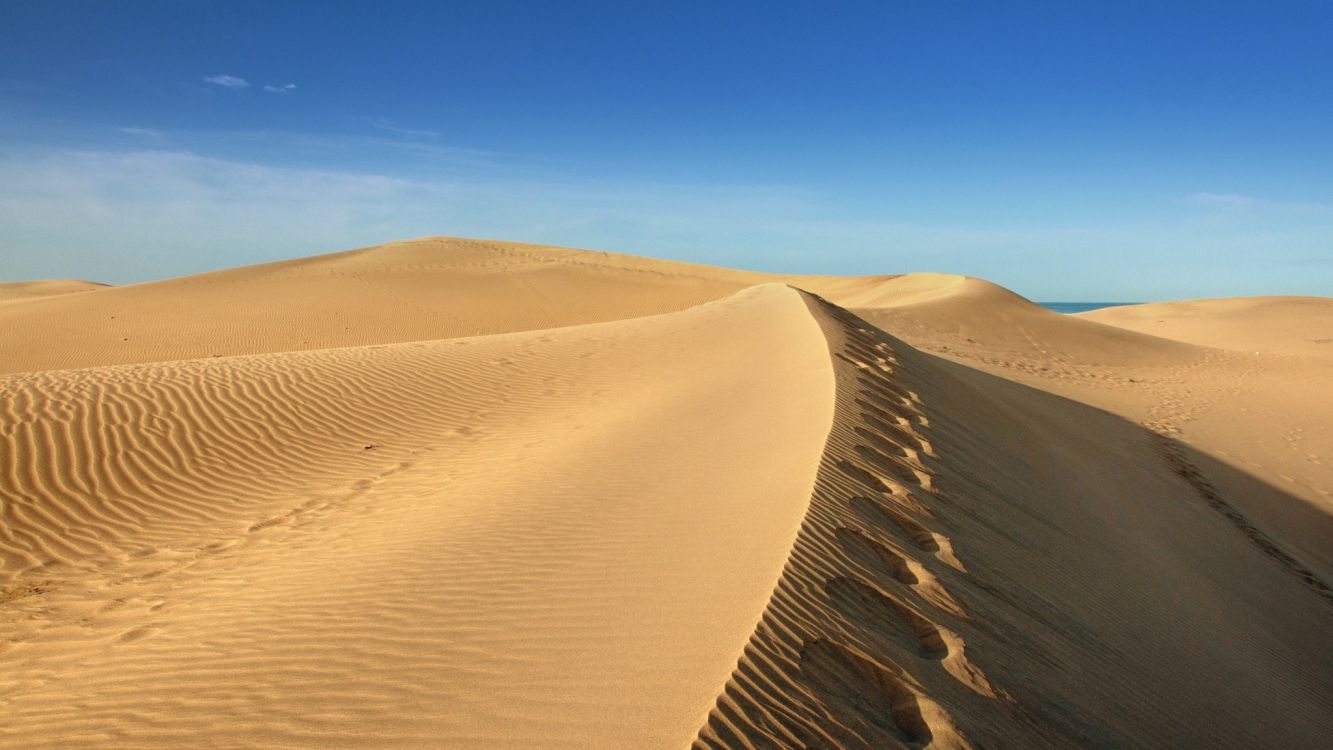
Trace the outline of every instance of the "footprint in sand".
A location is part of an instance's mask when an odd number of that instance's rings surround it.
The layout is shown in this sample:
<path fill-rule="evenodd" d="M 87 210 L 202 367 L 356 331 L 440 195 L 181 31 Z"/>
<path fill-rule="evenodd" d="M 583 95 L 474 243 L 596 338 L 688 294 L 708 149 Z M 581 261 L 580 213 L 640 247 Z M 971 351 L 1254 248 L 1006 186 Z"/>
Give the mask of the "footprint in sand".
<path fill-rule="evenodd" d="M 932 531 L 904 514 L 888 507 L 883 503 L 864 496 L 858 496 L 851 499 L 850 504 L 852 509 L 874 526 L 879 528 L 894 527 L 904 534 L 914 546 L 923 551 L 931 553 L 939 560 L 961 572 L 966 572 L 966 569 L 954 553 L 949 539 L 943 535 Z"/>
<path fill-rule="evenodd" d="M 867 747 L 895 747 L 905 742 L 923 748 L 935 740 L 936 730 L 926 718 L 921 697 L 898 676 L 874 660 L 851 649 L 822 638 L 805 641 L 800 651 L 799 662 L 801 672 L 840 727 L 854 734 Z"/>

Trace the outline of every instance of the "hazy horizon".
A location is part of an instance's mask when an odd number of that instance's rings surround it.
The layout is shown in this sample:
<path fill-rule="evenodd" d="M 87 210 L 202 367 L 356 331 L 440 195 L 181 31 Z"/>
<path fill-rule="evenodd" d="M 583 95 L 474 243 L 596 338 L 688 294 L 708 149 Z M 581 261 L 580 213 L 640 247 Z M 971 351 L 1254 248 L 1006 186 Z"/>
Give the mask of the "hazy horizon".
<path fill-rule="evenodd" d="M 327 252 L 425 235 L 482 237 L 629 253 L 774 272 L 856 274 L 938 271 L 983 276 L 1035 300 L 1073 302 L 1333 292 L 1333 109 L 1325 43 L 1333 8 L 1308 2 L 1261 8 L 1177 4 L 1072 8 L 1055 3 L 981 12 L 960 4 L 889 8 L 865 3 L 829 10 L 592 3 L 541 9 L 514 3 L 464 3 L 441 9 L 394 5 L 368 15 L 349 3 L 273 7 L 260 3 L 144 3 L 129 7 L 55 1 L 12 8 L 0 38 L 0 280 L 74 277 L 122 284 Z"/>

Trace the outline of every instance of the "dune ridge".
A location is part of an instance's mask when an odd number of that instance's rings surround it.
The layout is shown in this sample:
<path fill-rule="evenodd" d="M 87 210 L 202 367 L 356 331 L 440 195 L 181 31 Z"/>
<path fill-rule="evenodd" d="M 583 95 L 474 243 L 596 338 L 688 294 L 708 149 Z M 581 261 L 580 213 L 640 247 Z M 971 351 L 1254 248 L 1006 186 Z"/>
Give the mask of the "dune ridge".
<path fill-rule="evenodd" d="M 938 700 L 968 690 L 989 702 L 1005 702 L 966 656 L 962 639 L 935 621 L 940 615 L 966 616 L 937 575 L 943 565 L 966 574 L 947 537 L 933 529 L 929 458 L 937 458 L 926 435 L 930 424 L 915 393 L 902 387 L 894 375 L 904 367 L 889 339 L 848 313 L 819 300 L 810 301 L 820 311 L 839 385 L 838 405 L 808 513 L 782 579 L 728 686 L 694 745 L 699 748 L 764 747 L 970 747 Z"/>
<path fill-rule="evenodd" d="M 0 323 L 9 333 L 0 340 L 0 372 L 17 372 L 454 338 L 571 326 L 679 311 L 763 283 L 785 283 L 820 293 L 845 304 L 878 305 L 906 296 L 930 296 L 964 278 L 937 274 L 862 277 L 763 273 L 627 255 L 507 242 L 441 237 L 427 237 L 301 259 L 260 264 L 171 279 L 101 289 L 92 295 L 30 297 L 0 309 Z M 53 337 L 65 342 L 62 347 L 45 346 Z"/>
<path fill-rule="evenodd" d="M 1031 347 L 1033 338 L 1018 331 L 1041 331 L 1059 322 L 1061 346 L 1072 350 L 1064 356 L 1095 357 L 1109 346 L 1119 354 L 1190 351 L 1193 347 L 1049 312 L 996 284 L 969 277 L 936 273 L 865 276 L 771 274 L 627 255 L 498 241 L 428 237 L 300 259 L 269 263 L 99 290 L 91 294 L 45 296 L 20 300 L 1 308 L 0 372 L 18 372 L 455 338 L 571 326 L 679 311 L 764 283 L 787 284 L 816 293 L 905 335 L 924 329 L 933 337 L 956 335 L 960 342 L 981 322 L 983 331 L 994 335 L 1005 323 L 1016 348 Z M 1007 347 L 1008 342 L 989 334 L 988 346 Z M 55 337 L 65 344 L 59 348 L 45 345 Z"/>

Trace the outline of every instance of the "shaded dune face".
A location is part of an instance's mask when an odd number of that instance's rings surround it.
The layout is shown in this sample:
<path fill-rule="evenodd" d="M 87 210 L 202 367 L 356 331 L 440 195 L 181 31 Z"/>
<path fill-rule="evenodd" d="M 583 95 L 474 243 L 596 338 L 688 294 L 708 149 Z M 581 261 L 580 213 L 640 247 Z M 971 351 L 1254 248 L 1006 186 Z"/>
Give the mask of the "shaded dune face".
<path fill-rule="evenodd" d="M 1333 716 L 1320 696 L 1329 686 L 1329 656 L 1295 667 L 1319 639 L 1304 629 L 1333 620 L 1332 613 L 1304 575 L 1295 575 L 1211 516 L 1154 448 L 1153 434 L 1107 415 L 925 356 L 841 308 L 812 296 L 809 306 L 824 328 L 837 381 L 837 409 L 805 520 L 773 599 L 694 746 L 701 748 L 1049 747 L 1171 745 L 1243 746 L 1277 734 L 1287 746 L 1317 747 Z M 1216 597 L 1243 577 L 1246 602 L 1236 606 L 1288 638 L 1277 655 L 1252 639 L 1252 625 L 1215 614 Z M 1202 675 L 1245 674 L 1267 687 L 1198 690 Z M 1264 729 L 1242 719 L 1257 699 L 1264 703 Z M 1146 567 L 1173 581 L 1167 586 L 1142 574 Z M 1202 552 L 1181 556 L 1181 541 Z"/>
<path fill-rule="evenodd" d="M 905 295 L 858 307 L 857 314 L 923 352 L 1112 413 L 1147 428 L 1160 446 L 1186 445 L 1193 458 L 1230 465 L 1210 478 L 1229 506 L 1244 517 L 1236 526 L 1251 526 L 1271 538 L 1324 581 L 1333 577 L 1333 454 L 1333 400 L 1326 396 L 1333 374 L 1333 299 L 1310 297 L 1254 297 L 1126 305 L 1074 315 L 1057 315 L 980 279 L 964 279 L 940 293 Z M 922 285 L 927 279 L 913 275 L 894 280 L 899 286 Z M 1173 461 L 1170 451 L 1161 450 L 1155 463 Z"/>

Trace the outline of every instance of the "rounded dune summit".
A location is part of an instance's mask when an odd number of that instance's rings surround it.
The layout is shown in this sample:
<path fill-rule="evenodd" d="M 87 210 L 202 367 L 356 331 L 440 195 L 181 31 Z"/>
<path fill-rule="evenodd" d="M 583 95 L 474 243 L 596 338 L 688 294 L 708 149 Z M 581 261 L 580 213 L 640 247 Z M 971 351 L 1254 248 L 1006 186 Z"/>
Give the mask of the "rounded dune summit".
<path fill-rule="evenodd" d="M 1322 297 L 1243 297 L 1142 304 L 1100 309 L 1080 314 L 1081 318 L 1121 328 L 1200 345 L 1244 351 L 1333 357 L 1333 299 Z"/>
<path fill-rule="evenodd" d="M 37 280 L 33 281 L 0 283 L 0 303 L 28 300 L 37 298 L 102 290 L 110 287 L 103 284 L 79 280 Z"/>

